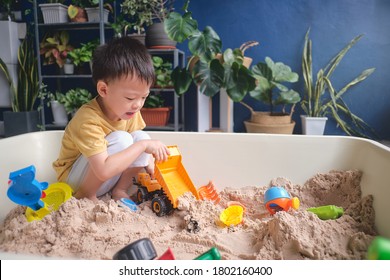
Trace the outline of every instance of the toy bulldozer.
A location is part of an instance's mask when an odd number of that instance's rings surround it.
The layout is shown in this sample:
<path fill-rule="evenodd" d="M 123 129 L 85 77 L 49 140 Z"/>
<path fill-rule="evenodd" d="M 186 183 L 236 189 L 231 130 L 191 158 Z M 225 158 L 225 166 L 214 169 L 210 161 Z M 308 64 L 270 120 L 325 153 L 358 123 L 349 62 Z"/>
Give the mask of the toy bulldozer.
<path fill-rule="evenodd" d="M 152 179 L 148 173 L 141 173 L 138 175 L 138 179 L 135 183 L 138 187 L 136 199 L 137 204 L 146 201 L 151 200 L 153 212 L 158 216 L 163 216 L 169 213 L 178 206 L 178 198 L 187 192 L 191 192 L 197 199 L 200 199 L 199 194 L 182 163 L 182 158 L 177 146 L 168 146 L 170 151 L 170 155 L 167 161 L 155 164 L 155 170 L 154 174 L 156 179 Z"/>

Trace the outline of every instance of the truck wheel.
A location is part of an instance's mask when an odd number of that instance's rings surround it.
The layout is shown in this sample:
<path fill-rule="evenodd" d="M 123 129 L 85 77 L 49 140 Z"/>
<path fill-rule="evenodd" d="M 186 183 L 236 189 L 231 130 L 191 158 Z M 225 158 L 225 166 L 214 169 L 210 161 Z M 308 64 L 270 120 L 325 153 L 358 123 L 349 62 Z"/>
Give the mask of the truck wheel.
<path fill-rule="evenodd" d="M 148 193 L 146 189 L 144 188 L 146 187 L 139 187 L 137 191 L 137 201 L 139 204 L 144 202 L 148 200 Z"/>
<path fill-rule="evenodd" d="M 151 204 L 152 202 L 152 210 L 156 215 L 160 217 L 165 215 L 168 213 L 168 209 L 166 201 L 164 198 L 159 196 L 152 199 Z"/>

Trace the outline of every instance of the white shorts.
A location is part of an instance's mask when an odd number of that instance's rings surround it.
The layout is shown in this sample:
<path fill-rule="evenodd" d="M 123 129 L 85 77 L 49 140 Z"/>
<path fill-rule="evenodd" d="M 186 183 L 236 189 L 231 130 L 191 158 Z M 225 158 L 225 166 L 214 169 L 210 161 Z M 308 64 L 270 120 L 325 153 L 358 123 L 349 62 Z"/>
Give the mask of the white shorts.
<path fill-rule="evenodd" d="M 106 136 L 108 143 L 107 151 L 108 155 L 112 155 L 125 149 L 134 143 L 138 141 L 151 138 L 146 132 L 138 130 L 130 133 L 123 131 L 115 131 Z M 85 156 L 81 155 L 74 163 L 70 172 L 67 179 L 67 183 L 71 186 L 74 191 L 77 191 L 86 174 L 88 166 L 88 160 Z M 121 175 L 120 173 L 104 182 L 100 187 L 97 192 L 97 197 L 104 195 L 112 189 L 118 181 Z M 144 167 L 149 164 L 150 154 L 143 153 L 128 167 Z"/>

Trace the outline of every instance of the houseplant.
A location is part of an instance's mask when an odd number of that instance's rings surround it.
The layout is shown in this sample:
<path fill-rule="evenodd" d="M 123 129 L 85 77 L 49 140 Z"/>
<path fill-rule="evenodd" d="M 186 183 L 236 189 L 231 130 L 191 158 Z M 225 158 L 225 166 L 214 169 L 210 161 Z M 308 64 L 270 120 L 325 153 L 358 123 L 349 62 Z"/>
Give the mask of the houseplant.
<path fill-rule="evenodd" d="M 68 13 L 67 15 L 68 6 L 64 5 L 65 0 L 47 0 L 46 3 L 39 4 L 39 6 L 42 12 L 43 18 L 45 24 L 56 23 L 61 23 L 68 22 Z"/>
<path fill-rule="evenodd" d="M 153 23 L 147 26 L 145 35 L 146 35 L 145 39 L 145 43 L 148 48 L 169 48 L 174 49 L 176 46 L 176 41 L 171 40 L 168 36 L 165 30 L 164 26 L 164 22 L 167 18 L 170 12 L 173 11 L 173 6 L 174 0 L 154 0 L 149 2 L 151 7 L 152 13 L 152 19 Z"/>
<path fill-rule="evenodd" d="M 156 13 L 161 6 L 160 0 L 147 0 L 149 1 L 141 0 L 125 0 L 120 4 L 121 8 L 121 14 L 128 16 L 129 28 L 135 32 L 129 35 L 135 37 L 139 40 L 145 44 L 145 29 L 149 26 L 153 24 L 153 21 L 156 17 Z"/>
<path fill-rule="evenodd" d="M 39 118 L 38 111 L 34 109 L 35 107 L 35 103 L 39 93 L 39 84 L 37 58 L 34 52 L 34 48 L 33 41 L 28 34 L 22 42 L 18 50 L 17 79 L 17 85 L 12 78 L 4 61 L 0 57 L 0 68 L 5 75 L 11 89 L 12 111 L 3 112 L 5 133 L 6 136 L 11 136 L 27 132 L 38 130 Z"/>
<path fill-rule="evenodd" d="M 86 5 L 88 5 L 89 1 L 86 2 L 85 0 L 72 0 L 71 3 L 73 4 L 69 5 L 67 12 L 71 22 L 86 22 L 88 21 L 87 14 L 85 8 Z"/>
<path fill-rule="evenodd" d="M 363 81 L 373 73 L 376 68 L 370 68 L 365 70 L 360 74 L 338 90 L 334 87 L 331 79 L 332 75 L 343 58 L 350 49 L 361 39 L 363 35 L 359 35 L 352 39 L 341 51 L 336 54 L 326 66 L 318 71 L 315 82 L 313 79 L 312 66 L 312 43 L 309 37 L 310 28 L 306 33 L 302 58 L 302 67 L 305 89 L 302 97 L 301 106 L 306 115 L 302 117 L 305 121 L 306 116 L 312 118 L 323 117 L 321 118 L 332 117 L 344 132 L 348 135 L 364 137 L 368 137 L 367 132 L 375 134 L 371 128 L 359 117 L 352 113 L 342 98 L 347 91 L 352 87 Z M 317 133 L 323 134 L 323 127 L 321 131 Z M 307 131 L 309 129 L 303 128 Z"/>
<path fill-rule="evenodd" d="M 241 104 L 248 108 L 251 112 L 251 120 L 244 123 L 248 132 L 277 133 L 285 133 L 292 134 L 295 124 L 292 120 L 292 115 L 294 111 L 295 104 L 299 102 L 301 98 L 298 92 L 288 88 L 284 83 L 293 83 L 297 82 L 299 77 L 297 73 L 293 72 L 290 67 L 281 62 L 275 62 L 269 57 L 265 57 L 265 63 L 261 62 L 252 67 L 253 76 L 255 77 L 257 82 L 256 88 L 249 93 L 251 97 L 270 106 L 270 112 L 264 112 L 256 111 L 251 107 L 242 101 Z M 290 113 L 286 111 L 286 105 L 291 105 Z M 282 106 L 280 111 L 276 110 L 277 106 Z"/>
<path fill-rule="evenodd" d="M 0 21 L 5 20 L 11 21 L 15 21 L 16 19 L 21 20 L 21 17 L 20 4 L 19 0 L 2 0 L 0 3 L 0 12 L 1 10 L 0 17 Z"/>
<path fill-rule="evenodd" d="M 48 65 L 56 63 L 61 69 L 64 65 L 69 51 L 73 50 L 73 46 L 69 45 L 69 33 L 66 31 L 58 31 L 51 35 L 50 33 L 46 33 L 40 44 L 40 54 L 44 56 L 43 63 L 44 65 Z"/>
<path fill-rule="evenodd" d="M 207 26 L 202 32 L 198 28 L 197 21 L 193 19 L 190 11 L 188 11 L 189 0 L 187 0 L 183 8 L 184 13 L 170 12 L 168 17 L 164 22 L 166 31 L 169 37 L 173 40 L 180 43 L 188 40 L 188 46 L 192 56 L 185 68 L 177 67 L 173 70 L 172 77 L 173 82 L 176 93 L 181 95 L 187 92 L 192 82 L 198 85 L 199 91 L 205 95 L 211 97 L 218 93 L 221 89 L 225 89 L 229 97 L 234 101 L 241 101 L 245 95 L 256 87 L 255 79 L 252 75 L 251 71 L 243 64 L 244 56 L 242 49 L 227 49 L 222 52 L 222 43 L 218 35 L 211 26 Z M 191 70 L 190 68 L 193 60 L 197 61 Z"/>
<path fill-rule="evenodd" d="M 100 0 L 73 0 L 72 3 L 76 6 L 82 8 L 86 11 L 88 22 L 96 22 L 100 21 L 100 11 L 99 6 Z M 103 4 L 103 20 L 104 22 L 108 22 L 108 16 L 110 11 L 114 11 L 110 3 L 108 2 L 113 2 L 113 0 L 105 0 Z"/>
<path fill-rule="evenodd" d="M 153 65 L 155 70 L 156 80 L 155 78 L 155 83 L 153 87 L 158 88 L 172 88 L 173 84 L 171 79 L 172 67 L 172 63 L 168 61 L 164 61 L 164 59 L 158 56 L 152 56 Z"/>
<path fill-rule="evenodd" d="M 51 109 L 53 117 L 53 124 L 57 125 L 64 126 L 68 123 L 68 116 L 63 103 L 64 101 L 65 96 L 61 92 L 57 91 L 54 93 L 48 90 L 47 91 L 47 86 L 43 84 L 41 84 L 41 88 L 39 96 L 42 100 L 48 100 L 47 106 L 52 108 Z"/>
<path fill-rule="evenodd" d="M 164 106 L 164 98 L 158 93 L 154 94 L 150 94 L 147 98 L 143 107 L 141 111 L 142 116 L 147 126 L 165 126 L 168 124 L 170 112 L 171 108 Z"/>
<path fill-rule="evenodd" d="M 60 98 L 59 102 L 64 104 L 66 112 L 72 115 L 73 116 L 80 107 L 84 104 L 88 102 L 92 99 L 92 95 L 88 90 L 81 88 L 74 88 L 76 89 L 71 89 L 68 91 Z"/>
<path fill-rule="evenodd" d="M 71 51 L 68 52 L 67 56 L 72 62 L 76 67 L 78 73 L 82 72 L 82 68 L 81 67 L 86 63 L 91 62 L 92 58 L 93 51 L 94 51 L 98 44 L 96 40 L 85 43 L 81 43 L 81 45 L 79 48 L 75 48 Z"/>

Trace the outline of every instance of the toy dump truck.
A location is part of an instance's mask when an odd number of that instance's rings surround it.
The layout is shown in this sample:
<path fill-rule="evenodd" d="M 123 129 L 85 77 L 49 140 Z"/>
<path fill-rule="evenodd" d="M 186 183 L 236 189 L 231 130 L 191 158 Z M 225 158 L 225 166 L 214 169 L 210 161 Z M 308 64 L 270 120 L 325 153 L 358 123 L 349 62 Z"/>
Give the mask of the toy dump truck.
<path fill-rule="evenodd" d="M 140 203 L 151 200 L 152 208 L 153 212 L 158 216 L 163 216 L 169 213 L 178 206 L 178 198 L 187 192 L 191 192 L 199 200 L 199 194 L 182 163 L 182 158 L 177 146 L 168 146 L 170 153 L 168 160 L 164 162 L 156 164 L 154 173 L 155 179 L 152 179 L 148 173 L 139 173 L 137 180 L 135 183 L 138 187 L 136 201 Z"/>

